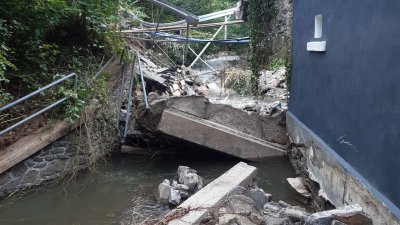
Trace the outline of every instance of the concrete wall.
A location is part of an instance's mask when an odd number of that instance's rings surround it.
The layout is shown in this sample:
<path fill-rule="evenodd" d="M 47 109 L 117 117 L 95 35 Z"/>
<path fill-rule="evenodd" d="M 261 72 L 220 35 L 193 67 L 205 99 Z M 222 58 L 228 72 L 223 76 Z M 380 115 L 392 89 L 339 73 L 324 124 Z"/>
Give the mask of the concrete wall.
<path fill-rule="evenodd" d="M 400 152 L 398 148 L 400 141 L 400 89 L 398 85 L 400 81 L 400 40 L 400 27 L 398 23 L 400 16 L 400 1 L 394 0 L 294 0 L 292 57 L 293 57 L 291 96 L 289 107 L 291 114 L 308 128 L 335 153 L 333 157 L 348 164 L 351 170 L 350 174 L 363 182 L 363 186 L 368 188 L 380 201 L 385 202 L 392 212 L 399 215 L 400 197 L 400 176 L 398 172 L 400 168 Z M 326 52 L 307 52 L 307 43 L 311 41 L 326 41 Z M 317 14 L 322 14 L 322 38 L 314 39 L 314 19 Z M 326 148 L 315 150 L 325 152 Z"/>

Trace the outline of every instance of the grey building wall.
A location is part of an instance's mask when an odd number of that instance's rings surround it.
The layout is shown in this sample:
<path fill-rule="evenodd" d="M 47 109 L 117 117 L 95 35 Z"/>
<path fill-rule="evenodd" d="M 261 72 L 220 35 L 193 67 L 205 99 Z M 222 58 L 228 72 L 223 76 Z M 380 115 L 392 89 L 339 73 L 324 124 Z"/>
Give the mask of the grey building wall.
<path fill-rule="evenodd" d="M 400 1 L 396 0 L 294 0 L 292 57 L 293 61 L 291 89 L 291 97 L 289 107 L 291 113 L 316 134 L 370 183 L 375 188 L 400 208 L 400 47 Z M 322 40 L 326 40 L 326 53 L 307 52 L 307 42 L 314 40 L 314 17 L 321 13 L 323 17 Z"/>

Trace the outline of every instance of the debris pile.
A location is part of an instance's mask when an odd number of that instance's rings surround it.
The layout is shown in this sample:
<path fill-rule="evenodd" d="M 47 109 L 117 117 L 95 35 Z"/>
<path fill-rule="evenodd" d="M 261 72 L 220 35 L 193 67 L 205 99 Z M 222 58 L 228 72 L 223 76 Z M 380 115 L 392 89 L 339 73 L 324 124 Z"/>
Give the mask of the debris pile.
<path fill-rule="evenodd" d="M 147 59 L 141 56 L 141 60 L 144 62 L 142 70 L 143 76 L 145 80 L 152 89 L 148 91 L 152 92 L 157 91 L 160 95 L 173 96 L 185 96 L 196 95 L 196 91 L 197 87 L 194 85 L 195 83 L 191 77 L 193 78 L 192 71 L 184 66 L 177 66 L 169 68 L 161 68 L 157 67 L 154 63 Z"/>
<path fill-rule="evenodd" d="M 281 100 L 282 101 L 287 101 L 289 95 L 288 94 L 286 80 L 287 72 L 285 67 L 282 67 L 275 71 L 271 71 L 267 70 L 261 71 L 261 74 L 259 78 L 259 88 L 260 94 L 273 101 Z"/>
<path fill-rule="evenodd" d="M 224 202 L 222 206 L 212 212 L 203 220 L 201 224 L 214 225 L 229 225 L 233 224 L 244 225 L 328 225 L 372 225 L 372 221 L 366 215 L 358 204 L 327 211 L 318 212 L 311 214 L 304 208 L 299 206 L 292 206 L 283 201 L 275 202 L 271 200 L 271 195 L 266 193 L 261 189 L 256 186 L 248 188 L 238 187 Z"/>
<path fill-rule="evenodd" d="M 158 193 L 157 197 L 160 202 L 164 204 L 179 205 L 183 199 L 187 199 L 191 195 L 201 189 L 204 185 L 204 179 L 196 173 L 197 171 L 186 166 L 179 166 L 177 173 L 177 179 L 170 182 L 170 180 L 166 179 L 163 182 L 159 184 L 158 189 Z"/>

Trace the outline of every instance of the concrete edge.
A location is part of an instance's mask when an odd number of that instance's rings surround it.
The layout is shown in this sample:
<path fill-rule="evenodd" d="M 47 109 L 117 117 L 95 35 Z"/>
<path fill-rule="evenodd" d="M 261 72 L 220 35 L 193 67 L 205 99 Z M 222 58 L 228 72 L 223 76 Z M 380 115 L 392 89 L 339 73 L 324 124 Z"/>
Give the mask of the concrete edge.
<path fill-rule="evenodd" d="M 305 125 L 294 115 L 290 112 L 287 112 L 287 125 L 289 137 L 293 143 L 298 144 L 305 145 L 307 149 L 305 156 L 307 160 L 307 169 L 310 174 L 310 178 L 319 183 L 323 192 L 321 193 L 337 207 L 358 203 L 373 220 L 375 224 L 395 225 L 394 224 L 400 225 L 400 209 L 395 205 L 380 192 L 376 189 L 360 174 L 349 164 L 331 148 L 317 135 Z M 335 189 L 334 187 L 340 187 Z"/>
<path fill-rule="evenodd" d="M 54 123 L 46 125 L 38 129 L 31 134 L 22 138 L 16 142 L 11 145 L 0 151 L 0 174 L 4 173 L 9 169 L 16 165 L 55 141 L 69 133 L 72 130 L 84 123 L 81 119 L 74 124 L 69 124 L 63 120 L 59 120 Z M 121 69 L 115 70 L 115 65 L 111 65 L 111 69 L 106 67 L 101 68 L 96 74 L 99 74 L 104 71 L 110 71 L 114 76 L 107 81 L 107 88 L 108 90 L 112 89 L 115 85 L 119 77 L 119 73 L 116 73 Z M 85 112 L 89 114 L 93 114 L 95 110 L 91 105 L 84 107 Z M 120 60 L 114 56 L 109 60 Z M 107 62 L 109 67 L 110 66 L 110 62 Z"/>

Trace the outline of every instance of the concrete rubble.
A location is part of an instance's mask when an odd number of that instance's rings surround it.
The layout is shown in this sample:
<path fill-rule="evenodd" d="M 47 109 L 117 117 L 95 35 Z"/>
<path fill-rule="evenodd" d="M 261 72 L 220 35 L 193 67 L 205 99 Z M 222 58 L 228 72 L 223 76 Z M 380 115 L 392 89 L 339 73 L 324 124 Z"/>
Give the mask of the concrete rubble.
<path fill-rule="evenodd" d="M 205 182 L 203 178 L 197 174 L 197 171 L 186 166 L 179 166 L 177 172 L 176 180 L 172 180 L 172 182 L 166 178 L 162 183 L 160 183 L 158 187 L 157 198 L 160 202 L 164 204 L 179 205 L 183 199 L 187 199 L 191 195 L 203 188 Z"/>
<path fill-rule="evenodd" d="M 337 209 L 313 213 L 300 206 L 293 206 L 283 201 L 272 201 L 272 196 L 257 186 L 254 181 L 255 173 L 255 168 L 244 163 L 239 164 L 204 188 L 197 194 L 190 198 L 160 221 L 162 224 L 177 225 L 187 225 L 191 224 L 208 225 L 344 225 L 372 225 L 372 221 L 367 216 L 359 205 L 352 205 Z M 178 181 L 173 181 L 170 190 L 174 190 L 173 186 L 178 186 L 188 178 L 188 174 L 195 174 L 196 171 L 187 167 L 180 166 L 178 170 Z M 210 203 L 208 197 L 212 196 L 216 193 L 218 188 L 222 188 L 234 180 L 241 184 L 235 187 L 229 186 L 229 190 L 224 190 L 226 193 L 211 198 L 214 203 Z M 160 186 L 169 185 L 169 181 L 165 180 Z M 248 176 L 238 176 L 245 173 L 251 174 Z M 242 178 L 246 182 L 239 182 Z M 236 171 L 232 175 L 232 169 Z M 199 210 L 197 205 L 202 206 Z"/>

